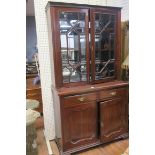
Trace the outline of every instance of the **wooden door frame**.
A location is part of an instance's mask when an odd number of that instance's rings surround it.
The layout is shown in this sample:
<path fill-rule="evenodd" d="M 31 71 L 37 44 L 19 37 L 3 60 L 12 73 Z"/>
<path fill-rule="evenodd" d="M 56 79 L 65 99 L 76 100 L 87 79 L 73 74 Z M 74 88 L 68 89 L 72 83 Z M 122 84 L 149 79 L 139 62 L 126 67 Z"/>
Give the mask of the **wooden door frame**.
<path fill-rule="evenodd" d="M 92 40 L 91 47 L 91 78 L 91 83 L 94 84 L 105 82 L 111 81 L 115 79 L 120 79 L 120 75 L 121 59 L 121 35 L 117 35 L 122 33 L 120 33 L 121 31 L 121 12 L 120 8 L 117 10 L 112 10 L 107 8 L 99 9 L 95 8 L 91 8 L 90 10 L 90 14 L 91 18 L 90 17 L 91 27 L 91 42 Z M 116 15 L 116 32 L 115 49 L 116 49 L 115 52 L 115 72 L 114 77 L 110 78 L 108 78 L 101 80 L 95 80 L 95 30 L 94 26 L 95 20 L 95 13 L 107 13 Z"/>
<path fill-rule="evenodd" d="M 51 27 L 53 34 L 52 32 L 53 44 L 53 48 L 54 66 L 54 70 L 55 78 L 56 88 L 72 86 L 76 86 L 85 84 L 89 83 L 90 67 L 89 63 L 90 58 L 89 47 L 89 28 L 88 30 L 89 22 L 89 9 L 87 8 L 80 8 L 72 7 L 74 8 L 62 7 L 51 7 L 50 10 L 52 20 L 51 21 Z M 82 82 L 79 82 L 63 83 L 62 69 L 61 52 L 61 43 L 60 39 L 59 22 L 59 12 L 64 12 L 62 11 L 71 12 L 81 12 L 85 13 L 85 22 L 86 40 L 86 66 L 87 78 L 86 82 L 80 81 Z M 55 22 L 52 22 L 53 21 Z"/>

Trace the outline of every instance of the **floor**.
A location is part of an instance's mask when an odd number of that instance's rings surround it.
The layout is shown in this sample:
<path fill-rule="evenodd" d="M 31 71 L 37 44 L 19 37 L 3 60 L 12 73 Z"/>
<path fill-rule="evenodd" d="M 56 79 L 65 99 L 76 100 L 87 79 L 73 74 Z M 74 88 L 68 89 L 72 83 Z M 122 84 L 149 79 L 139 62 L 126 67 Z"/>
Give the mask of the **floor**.
<path fill-rule="evenodd" d="M 117 141 L 116 141 L 112 143 L 108 144 L 106 144 L 90 149 L 89 150 L 78 153 L 75 154 L 78 155 L 119 155 L 123 154 L 123 153 L 128 147 L 129 143 L 128 139 L 123 140 Z M 37 130 L 37 137 L 38 151 L 38 155 L 48 155 L 48 152 L 45 139 L 43 132 L 43 118 L 38 118 L 36 122 L 35 126 Z M 59 155 L 59 152 L 57 147 L 54 141 L 50 141 L 51 147 L 54 155 Z"/>
<path fill-rule="evenodd" d="M 124 140 L 122 140 L 108 144 L 104 145 L 106 144 L 97 147 L 95 148 L 90 149 L 87 151 L 85 151 L 79 154 L 80 155 L 120 155 L 124 153 L 124 152 L 128 147 L 128 139 Z"/>

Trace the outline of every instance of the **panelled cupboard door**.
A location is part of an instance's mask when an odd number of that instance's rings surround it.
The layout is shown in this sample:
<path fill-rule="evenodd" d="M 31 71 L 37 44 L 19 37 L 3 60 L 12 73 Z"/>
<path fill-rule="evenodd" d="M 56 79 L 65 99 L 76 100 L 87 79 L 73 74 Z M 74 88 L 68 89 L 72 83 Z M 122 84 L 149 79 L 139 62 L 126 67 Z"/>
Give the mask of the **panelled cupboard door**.
<path fill-rule="evenodd" d="M 126 106 L 127 102 L 126 97 L 119 97 L 121 98 L 116 98 L 102 102 L 100 104 L 100 124 L 101 140 L 102 142 L 106 142 L 110 141 L 114 138 L 121 135 L 122 134 L 126 131 Z"/>
<path fill-rule="evenodd" d="M 63 135 L 64 151 L 66 151 L 69 149 L 73 148 L 87 144 L 90 144 L 96 141 L 97 137 L 97 105 L 95 101 L 94 102 L 90 102 L 82 104 L 77 106 L 64 108 L 63 113 L 64 113 L 63 118 Z"/>

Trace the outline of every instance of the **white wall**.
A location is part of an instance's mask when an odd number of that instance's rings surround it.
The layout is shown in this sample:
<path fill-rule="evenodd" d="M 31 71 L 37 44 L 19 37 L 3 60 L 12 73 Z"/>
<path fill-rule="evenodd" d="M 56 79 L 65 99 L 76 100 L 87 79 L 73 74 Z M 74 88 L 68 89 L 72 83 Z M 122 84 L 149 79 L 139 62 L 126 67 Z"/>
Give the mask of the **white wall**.
<path fill-rule="evenodd" d="M 121 14 L 122 16 L 121 17 L 122 21 L 125 21 L 129 19 L 129 4 L 128 0 L 107 0 L 107 5 L 110 6 L 122 7 Z"/>
<path fill-rule="evenodd" d="M 55 136 L 54 121 L 53 101 L 51 91 L 51 73 L 50 62 L 48 38 L 47 27 L 47 22 L 45 10 L 45 7 L 48 1 L 49 0 L 34 0 L 35 12 L 36 23 L 37 37 L 38 46 L 39 60 L 40 67 L 41 83 L 42 90 L 43 108 L 44 118 L 45 132 L 48 139 L 54 139 Z M 50 1 L 61 2 L 88 4 L 97 5 L 102 5 L 107 6 L 105 5 L 113 6 L 117 6 L 121 7 L 124 6 L 124 8 L 122 10 L 122 20 L 127 20 L 128 18 L 128 0 L 52 0 Z"/>

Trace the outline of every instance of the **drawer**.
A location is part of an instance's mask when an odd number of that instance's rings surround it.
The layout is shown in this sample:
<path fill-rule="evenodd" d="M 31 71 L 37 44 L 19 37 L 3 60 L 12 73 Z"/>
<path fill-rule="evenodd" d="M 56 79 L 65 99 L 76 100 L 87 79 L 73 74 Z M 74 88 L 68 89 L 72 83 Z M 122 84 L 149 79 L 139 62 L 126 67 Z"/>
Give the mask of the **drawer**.
<path fill-rule="evenodd" d="M 28 93 L 27 95 L 26 93 L 26 98 L 31 99 L 37 99 L 41 98 L 41 93 Z"/>
<path fill-rule="evenodd" d="M 29 99 L 34 99 L 39 100 L 41 97 L 41 89 L 30 89 L 32 90 L 27 90 L 26 93 L 26 97 Z"/>
<path fill-rule="evenodd" d="M 96 93 L 91 93 L 87 94 L 79 95 L 64 97 L 63 99 L 64 99 L 63 105 L 64 103 L 64 107 L 69 107 L 82 104 L 86 104 L 88 102 L 95 101 L 97 97 L 96 98 Z"/>
<path fill-rule="evenodd" d="M 106 99 L 106 98 L 110 98 L 114 97 L 127 95 L 128 91 L 128 89 L 126 88 L 116 88 L 118 89 L 113 89 L 101 91 L 99 93 L 99 100 Z"/>
<path fill-rule="evenodd" d="M 30 89 L 26 90 L 26 94 L 41 94 L 41 88 L 37 89 Z"/>

